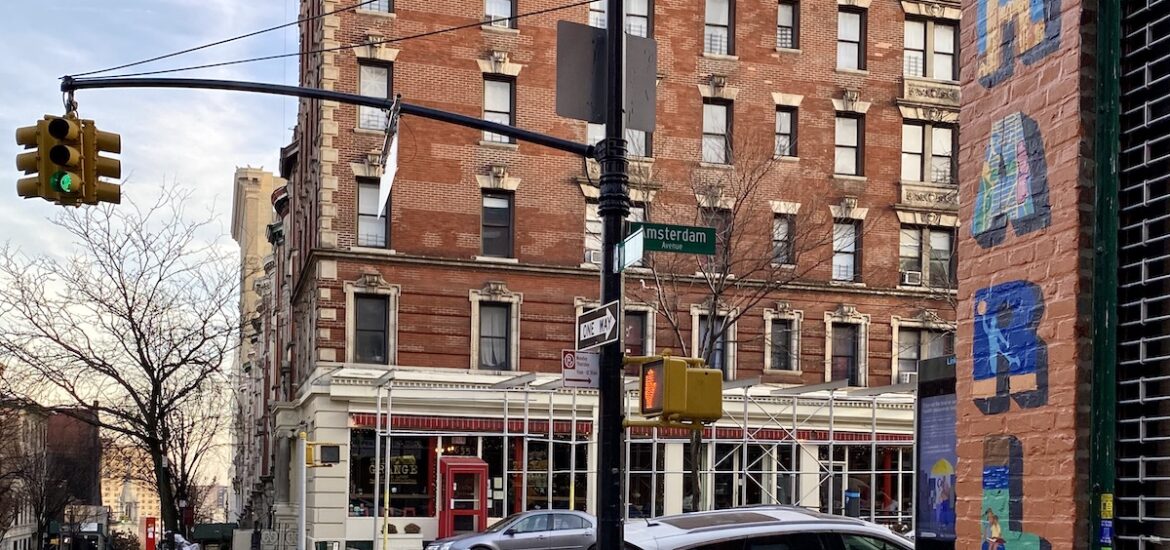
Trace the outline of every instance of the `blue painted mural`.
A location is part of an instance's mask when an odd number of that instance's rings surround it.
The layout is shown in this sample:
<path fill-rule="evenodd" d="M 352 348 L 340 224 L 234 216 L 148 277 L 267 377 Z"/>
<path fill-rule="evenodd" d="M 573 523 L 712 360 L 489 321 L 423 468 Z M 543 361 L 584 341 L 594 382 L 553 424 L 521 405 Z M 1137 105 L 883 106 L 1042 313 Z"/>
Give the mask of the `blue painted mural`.
<path fill-rule="evenodd" d="M 984 466 L 982 482 L 982 500 L 980 516 L 983 550 L 1050 550 L 1051 544 L 1036 534 L 1024 532 L 1022 519 L 1023 513 L 1023 456 L 1022 445 L 1016 437 L 1009 435 L 989 436 L 984 442 Z"/>
<path fill-rule="evenodd" d="M 976 291 L 974 296 L 973 383 L 972 393 L 976 406 L 985 414 L 997 414 L 1007 411 L 1013 399 L 1020 408 L 1033 408 L 1047 404 L 1048 367 L 1046 343 L 1036 333 L 1044 311 L 1044 303 L 1039 285 L 1024 281 L 1012 281 Z"/>
<path fill-rule="evenodd" d="M 1033 64 L 1059 47 L 1061 30 L 1060 11 L 1060 0 L 977 0 L 976 27 L 978 81 L 986 88 L 991 88 L 1012 76 L 1017 58 L 1024 64 Z"/>
<path fill-rule="evenodd" d="M 1001 243 L 1006 237 L 1008 221 L 1012 224 L 1016 235 L 1026 234 L 1048 226 L 1051 220 L 1046 160 L 1043 140 L 1036 122 L 1018 111 L 993 124 L 985 158 L 980 174 L 971 224 L 971 233 L 982 247 L 987 248 Z"/>

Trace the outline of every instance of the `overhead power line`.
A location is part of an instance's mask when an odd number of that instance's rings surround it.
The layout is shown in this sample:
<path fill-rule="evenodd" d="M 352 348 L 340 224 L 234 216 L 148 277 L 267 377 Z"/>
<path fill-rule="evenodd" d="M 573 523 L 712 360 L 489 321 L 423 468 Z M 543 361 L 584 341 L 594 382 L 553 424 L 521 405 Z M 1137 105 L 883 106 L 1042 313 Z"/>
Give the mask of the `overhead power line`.
<path fill-rule="evenodd" d="M 569 4 L 518 14 L 513 16 L 497 18 L 400 37 L 349 45 L 299 52 L 279 54 L 215 63 L 170 69 L 113 75 L 104 78 L 138 77 L 228 66 L 277 59 L 352 49 L 359 47 L 396 43 L 462 30 L 508 21 L 559 11 L 591 3 L 594 0 L 580 0 Z M 83 74 L 95 74 L 92 72 Z M 79 77 L 84 75 L 74 75 Z"/>
<path fill-rule="evenodd" d="M 134 62 L 98 70 L 86 72 L 71 76 L 81 77 L 113 71 L 145 64 L 220 45 L 262 34 L 310 21 L 327 16 L 355 9 L 380 0 L 363 0 L 363 1 L 328 12 L 256 31 L 182 50 Z"/>

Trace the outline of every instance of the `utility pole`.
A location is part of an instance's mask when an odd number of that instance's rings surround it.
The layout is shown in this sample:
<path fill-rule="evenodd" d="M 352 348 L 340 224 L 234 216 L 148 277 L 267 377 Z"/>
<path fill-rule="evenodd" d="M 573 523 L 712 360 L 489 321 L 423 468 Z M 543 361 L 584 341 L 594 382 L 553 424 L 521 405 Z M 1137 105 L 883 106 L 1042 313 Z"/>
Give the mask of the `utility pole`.
<path fill-rule="evenodd" d="M 623 278 L 617 267 L 616 250 L 622 239 L 623 223 L 629 212 L 628 179 L 628 163 L 623 121 L 624 99 L 624 0 L 607 0 L 606 76 L 606 132 L 599 159 L 601 165 L 599 211 L 603 224 L 602 238 L 601 303 L 622 302 Z M 624 436 L 622 401 L 623 385 L 621 339 L 601 346 L 600 359 L 599 399 L 600 403 L 598 464 L 598 520 L 597 547 L 603 550 L 618 550 L 624 547 L 623 511 L 624 497 L 622 489 Z"/>

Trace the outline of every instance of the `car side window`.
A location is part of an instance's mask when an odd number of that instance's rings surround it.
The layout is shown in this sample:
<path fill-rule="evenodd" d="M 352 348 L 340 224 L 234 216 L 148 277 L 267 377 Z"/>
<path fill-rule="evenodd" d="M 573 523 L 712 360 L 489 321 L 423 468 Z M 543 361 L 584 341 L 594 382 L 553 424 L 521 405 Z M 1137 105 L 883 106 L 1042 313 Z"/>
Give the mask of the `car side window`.
<path fill-rule="evenodd" d="M 553 530 L 570 530 L 583 529 L 587 528 L 584 519 L 579 516 L 571 514 L 555 514 Z"/>
<path fill-rule="evenodd" d="M 743 539 L 734 539 L 732 540 L 728 540 L 708 543 L 692 547 L 688 550 L 743 550 Z"/>
<path fill-rule="evenodd" d="M 763 535 L 750 537 L 744 541 L 743 550 L 822 550 L 826 548 L 818 536 L 814 534 L 800 533 L 777 535 Z"/>
<path fill-rule="evenodd" d="M 516 523 L 511 529 L 517 533 L 527 533 L 543 531 L 547 530 L 547 521 L 550 514 L 536 514 L 528 517 Z"/>
<path fill-rule="evenodd" d="M 842 539 L 844 550 L 903 550 L 904 547 L 880 538 L 861 535 L 843 534 Z"/>

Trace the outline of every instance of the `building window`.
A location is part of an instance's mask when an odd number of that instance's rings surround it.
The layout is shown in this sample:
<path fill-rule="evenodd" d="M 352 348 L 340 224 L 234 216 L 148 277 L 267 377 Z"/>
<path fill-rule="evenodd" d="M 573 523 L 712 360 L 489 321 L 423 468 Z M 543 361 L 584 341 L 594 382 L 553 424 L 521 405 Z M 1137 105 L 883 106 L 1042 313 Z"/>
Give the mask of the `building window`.
<path fill-rule="evenodd" d="M 732 129 L 731 104 L 727 102 L 704 100 L 703 109 L 702 162 L 717 164 L 731 164 L 731 133 Z"/>
<path fill-rule="evenodd" d="M 506 77 L 491 76 L 484 79 L 484 120 L 511 126 L 515 124 L 513 120 L 515 102 L 514 87 L 514 80 Z M 484 140 L 493 142 L 508 143 L 514 142 L 513 138 L 485 131 Z"/>
<path fill-rule="evenodd" d="M 511 366 L 510 355 L 510 328 L 511 322 L 511 304 L 484 302 L 479 304 L 479 368 L 483 370 L 493 370 L 497 371 L 510 370 Z"/>
<path fill-rule="evenodd" d="M 786 0 L 780 0 L 778 4 L 776 46 L 779 49 L 795 49 L 799 48 L 799 37 L 798 30 L 799 12 L 797 2 Z"/>
<path fill-rule="evenodd" d="M 775 150 L 774 155 L 777 157 L 793 157 L 797 156 L 796 125 L 796 109 L 789 107 L 778 107 L 776 112 L 775 133 Z"/>
<path fill-rule="evenodd" d="M 794 216 L 787 214 L 775 214 L 773 220 L 773 226 L 772 247 L 773 253 L 772 264 L 789 265 L 795 263 L 795 258 L 793 245 L 794 235 Z"/>
<path fill-rule="evenodd" d="M 941 357 L 953 354 L 954 346 L 954 331 L 933 330 L 921 328 L 898 327 L 897 353 L 899 380 L 901 384 L 909 381 L 901 375 L 908 373 L 918 373 L 918 361 Z"/>
<path fill-rule="evenodd" d="M 354 342 L 355 346 L 354 361 L 358 363 L 388 364 L 388 307 L 389 301 L 387 296 L 379 295 L 358 295 L 353 298 L 356 311 L 355 319 Z"/>
<path fill-rule="evenodd" d="M 585 263 L 600 265 L 602 260 L 602 228 L 603 224 L 599 214 L 597 203 L 590 202 L 586 204 L 585 229 Z M 645 221 L 645 207 L 632 205 L 627 220 L 631 222 L 640 222 Z M 634 266 L 641 266 L 640 262 Z"/>
<path fill-rule="evenodd" d="M 384 216 L 378 216 L 379 206 L 378 202 L 379 186 L 378 181 L 364 181 L 358 180 L 358 223 L 356 240 L 358 246 L 383 248 L 389 246 L 390 202 L 388 197 Z"/>
<path fill-rule="evenodd" d="M 652 0 L 626 0 L 625 7 L 626 16 L 625 31 L 629 34 L 641 37 L 649 37 L 652 33 L 651 21 L 652 11 Z M 606 28 L 607 22 L 606 11 L 607 13 L 606 0 L 594 0 L 589 7 L 589 25 L 599 28 Z"/>
<path fill-rule="evenodd" d="M 363 10 L 387 13 L 392 13 L 394 9 L 394 4 L 393 0 L 373 0 L 368 3 L 364 3 L 361 8 Z"/>
<path fill-rule="evenodd" d="M 837 65 L 839 69 L 866 70 L 865 48 L 866 24 L 865 12 L 861 11 L 850 11 L 840 10 L 838 14 Z"/>
<path fill-rule="evenodd" d="M 902 226 L 900 234 L 899 260 L 900 284 L 907 286 L 920 286 L 926 283 L 929 287 L 942 288 L 955 288 L 957 281 L 955 272 L 954 249 L 954 231 L 947 229 L 934 229 Z"/>
<path fill-rule="evenodd" d="M 902 123 L 902 146 L 901 177 L 902 181 L 920 182 L 927 181 L 940 184 L 955 184 L 956 165 L 954 152 L 956 148 L 957 133 L 952 126 L 917 123 Z M 929 180 L 924 178 L 928 174 Z"/>
<path fill-rule="evenodd" d="M 835 155 L 834 170 L 835 174 L 857 176 L 863 175 L 863 136 L 864 122 L 861 116 L 848 116 L 838 113 L 835 126 Z"/>
<path fill-rule="evenodd" d="M 796 335 L 794 331 L 795 319 L 776 318 L 771 321 L 770 337 L 771 351 L 771 359 L 770 368 L 774 370 L 792 371 L 797 370 L 798 362 L 794 352 L 793 340 Z"/>
<path fill-rule="evenodd" d="M 482 252 L 484 256 L 508 258 L 512 256 L 513 228 L 512 200 L 513 195 L 505 193 L 484 193 L 482 200 Z"/>
<path fill-rule="evenodd" d="M 858 359 L 859 352 L 858 339 L 859 329 L 858 325 L 846 323 L 833 323 L 832 328 L 831 373 L 831 380 L 848 380 L 849 386 L 861 386 Z"/>
<path fill-rule="evenodd" d="M 938 22 L 931 20 L 907 20 L 904 24 L 905 34 L 904 45 L 904 76 L 953 81 L 958 79 L 957 66 L 955 62 L 956 44 L 956 29 L 953 24 Z"/>
<path fill-rule="evenodd" d="M 696 350 L 699 357 L 709 356 L 708 367 L 722 371 L 726 381 L 733 378 L 732 366 L 729 359 L 728 333 L 732 331 L 726 315 L 718 315 L 702 314 L 699 319 L 699 340 Z M 716 334 L 712 335 L 713 330 Z"/>
<path fill-rule="evenodd" d="M 359 93 L 363 96 L 389 99 L 392 88 L 392 65 L 371 65 L 361 64 L 359 68 Z M 358 106 L 359 129 L 385 130 L 388 120 L 386 111 L 380 108 L 365 106 Z"/>
<path fill-rule="evenodd" d="M 379 487 L 380 497 L 388 499 L 388 506 L 398 515 L 413 517 L 430 517 L 434 515 L 434 484 L 431 477 L 432 470 L 432 457 L 436 455 L 434 445 L 429 438 L 396 436 L 382 440 L 381 452 L 385 453 L 381 460 L 384 470 L 392 473 L 389 479 L 381 478 L 392 487 L 389 495 Z M 349 517 L 372 517 L 374 509 L 375 474 L 379 461 L 375 451 L 377 447 L 375 429 L 351 429 L 351 440 L 349 444 Z M 380 509 L 385 509 L 383 503 L 378 503 Z"/>
<path fill-rule="evenodd" d="M 734 50 L 733 43 L 734 33 L 733 0 L 706 0 L 705 15 L 704 48 L 705 53 L 720 55 L 732 55 Z"/>
<path fill-rule="evenodd" d="M 839 281 L 852 282 L 860 279 L 860 244 L 858 234 L 859 223 L 854 221 L 836 221 L 833 226 L 833 245 L 832 280 Z"/>
<path fill-rule="evenodd" d="M 624 321 L 624 334 L 623 341 L 626 356 L 640 356 L 647 355 L 646 340 L 648 314 L 644 311 L 626 311 Z"/>
<path fill-rule="evenodd" d="M 485 19 L 492 26 L 506 28 L 516 28 L 516 10 L 515 0 L 486 0 L 485 7 Z"/>
<path fill-rule="evenodd" d="M 700 264 L 706 273 L 722 274 L 729 268 L 730 256 L 733 251 L 729 249 L 733 236 L 733 219 L 731 210 L 719 208 L 700 208 L 700 215 L 705 226 L 714 228 L 716 233 L 715 254 L 711 256 L 704 256 L 700 258 Z"/>
<path fill-rule="evenodd" d="M 651 146 L 652 134 L 641 130 L 626 128 L 625 133 L 625 138 L 627 142 L 627 149 L 630 156 L 641 157 L 651 157 L 652 153 Z M 606 128 L 605 124 L 601 124 L 587 123 L 587 142 L 592 145 L 597 145 L 606 138 Z"/>

